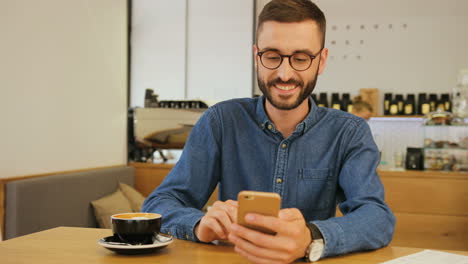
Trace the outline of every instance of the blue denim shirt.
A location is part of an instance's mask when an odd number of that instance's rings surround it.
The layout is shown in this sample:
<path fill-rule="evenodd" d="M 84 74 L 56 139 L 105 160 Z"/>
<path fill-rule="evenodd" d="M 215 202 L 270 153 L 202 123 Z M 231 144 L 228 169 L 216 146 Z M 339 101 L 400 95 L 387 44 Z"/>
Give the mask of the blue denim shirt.
<path fill-rule="evenodd" d="M 299 208 L 306 220 L 316 225 L 324 237 L 325 247 L 322 257 L 378 248 L 385 246 L 390 242 L 394 231 L 395 218 L 384 200 L 384 189 L 376 170 L 379 160 L 379 153 L 367 124 L 363 119 L 339 110 L 319 107 L 309 98 L 311 109 L 305 120 L 298 124 L 295 130 L 288 138 L 284 138 L 267 116 L 264 106 L 264 97 L 249 99 L 236 99 L 223 102 L 211 107 L 204 113 L 190 133 L 181 158 L 162 183 L 145 201 L 142 210 L 148 212 L 156 212 L 163 215 L 162 232 L 168 232 L 176 237 L 195 241 L 194 228 L 204 214 L 200 210 L 207 201 L 214 189 L 219 183 L 219 200 L 237 200 L 237 193 L 243 190 L 275 192 L 282 196 L 282 208 Z M 344 217 L 334 217 L 337 203 Z"/>

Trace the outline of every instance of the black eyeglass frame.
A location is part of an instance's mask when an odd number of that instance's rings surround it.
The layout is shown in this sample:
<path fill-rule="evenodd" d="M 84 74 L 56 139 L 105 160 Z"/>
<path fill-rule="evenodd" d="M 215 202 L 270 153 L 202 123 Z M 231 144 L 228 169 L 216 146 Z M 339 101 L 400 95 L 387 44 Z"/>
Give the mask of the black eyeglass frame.
<path fill-rule="evenodd" d="M 273 70 L 274 70 L 280 67 L 282 64 L 285 57 L 288 58 L 289 64 L 293 70 L 294 69 L 296 71 L 305 71 L 309 69 L 312 64 L 313 60 L 320 55 L 323 49 L 322 47 L 320 50 L 321 51 L 318 51 L 316 55 L 311 55 L 307 53 L 303 52 L 297 52 L 290 55 L 283 55 L 278 52 L 274 50 L 269 50 L 258 52 L 257 53 L 257 54 L 260 58 L 261 65 L 268 69 Z M 297 54 L 301 54 L 301 53 L 306 55 L 310 57 L 310 59 L 311 59 L 309 64 L 308 67 L 302 70 L 298 70 L 293 66 L 291 61 L 291 57 Z M 265 66 L 262 59 L 262 55 L 266 53 L 267 52 L 273 52 L 277 53 L 280 57 L 281 58 L 280 62 L 277 67 L 272 68 Z"/>

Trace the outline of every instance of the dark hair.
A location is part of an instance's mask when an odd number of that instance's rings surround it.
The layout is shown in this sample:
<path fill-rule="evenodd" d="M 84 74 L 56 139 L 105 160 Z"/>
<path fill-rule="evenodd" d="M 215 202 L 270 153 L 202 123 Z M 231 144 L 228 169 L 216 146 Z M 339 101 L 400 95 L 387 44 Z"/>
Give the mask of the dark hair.
<path fill-rule="evenodd" d="M 322 48 L 324 47 L 325 41 L 326 25 L 326 21 L 325 16 L 318 6 L 309 0 L 273 0 L 265 5 L 258 18 L 257 35 L 257 42 L 258 40 L 258 35 L 264 22 L 268 21 L 272 21 L 288 23 L 295 22 L 301 22 L 307 20 L 311 20 L 316 22 L 322 34 Z"/>

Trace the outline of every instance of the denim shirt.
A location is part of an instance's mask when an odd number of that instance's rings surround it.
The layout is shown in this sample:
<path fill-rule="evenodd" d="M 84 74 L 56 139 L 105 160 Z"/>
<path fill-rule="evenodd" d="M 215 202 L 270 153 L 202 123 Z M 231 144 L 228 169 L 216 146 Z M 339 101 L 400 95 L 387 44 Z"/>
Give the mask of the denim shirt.
<path fill-rule="evenodd" d="M 224 201 L 229 199 L 236 200 L 238 192 L 245 190 L 276 192 L 282 196 L 281 208 L 298 208 L 306 220 L 316 225 L 324 237 L 325 247 L 322 257 L 342 254 L 355 251 L 375 249 L 387 245 L 391 240 L 394 231 L 395 217 L 384 201 L 384 189 L 376 170 L 379 160 L 379 153 L 368 126 L 365 120 L 345 112 L 328 108 L 318 107 L 310 97 L 310 111 L 306 118 L 296 126 L 295 130 L 288 138 L 284 138 L 267 116 L 264 106 L 264 97 L 224 101 L 211 107 L 204 113 L 192 130 L 180 159 L 159 187 L 145 200 L 142 211 L 159 213 L 163 215 L 162 231 L 179 238 L 197 241 L 194 232 L 194 227 L 204 215 L 200 210 L 219 183 L 219 200 Z M 338 205 L 344 217 L 335 217 L 336 205 Z"/>

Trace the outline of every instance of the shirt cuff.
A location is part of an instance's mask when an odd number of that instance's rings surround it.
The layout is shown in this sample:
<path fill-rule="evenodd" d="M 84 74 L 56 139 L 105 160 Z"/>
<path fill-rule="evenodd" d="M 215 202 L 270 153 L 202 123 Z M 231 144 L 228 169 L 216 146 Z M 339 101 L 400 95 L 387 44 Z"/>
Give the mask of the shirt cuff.
<path fill-rule="evenodd" d="M 343 252 L 344 246 L 344 241 L 345 239 L 344 232 L 340 225 L 328 219 L 329 220 L 323 220 L 313 221 L 313 224 L 319 229 L 323 236 L 324 246 L 324 250 L 321 258 L 325 257 L 340 254 L 338 253 Z"/>
<path fill-rule="evenodd" d="M 188 240 L 197 242 L 199 241 L 196 237 L 194 231 L 196 225 L 204 215 L 202 212 L 195 212 L 191 214 L 186 216 L 171 227 L 166 230 L 165 230 L 168 234 L 180 239 Z"/>

